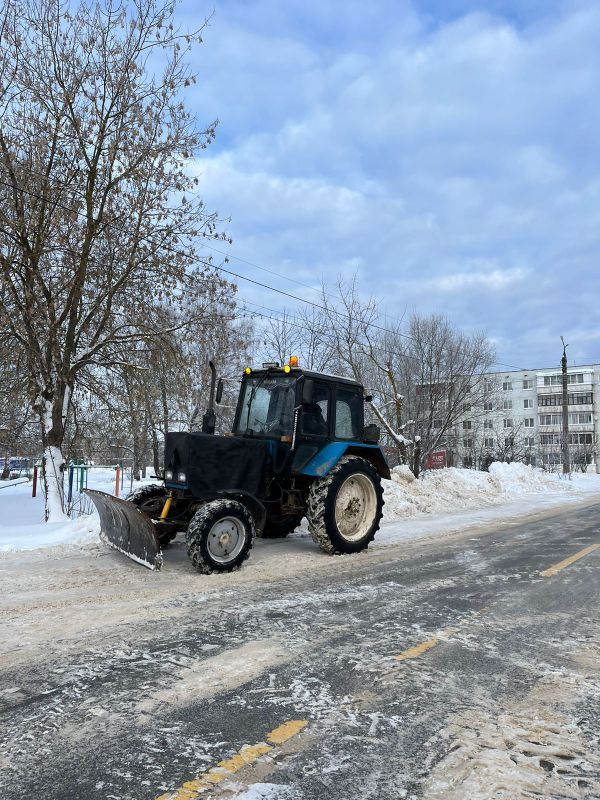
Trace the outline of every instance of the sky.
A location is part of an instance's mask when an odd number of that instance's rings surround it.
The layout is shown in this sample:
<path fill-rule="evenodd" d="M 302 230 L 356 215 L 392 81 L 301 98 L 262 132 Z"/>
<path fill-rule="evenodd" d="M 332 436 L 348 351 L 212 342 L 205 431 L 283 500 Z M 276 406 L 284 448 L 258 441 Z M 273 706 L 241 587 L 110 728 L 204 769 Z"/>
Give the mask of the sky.
<path fill-rule="evenodd" d="M 416 313 L 444 313 L 463 331 L 484 330 L 496 346 L 498 363 L 516 368 L 541 368 L 559 365 L 564 334 L 571 364 L 600 363 L 600 272 L 598 262 L 600 239 L 600 3 L 518 0 L 471 2 L 464 0 L 344 0 L 214 0 L 214 6 L 184 0 L 176 15 L 184 25 L 194 26 L 215 9 L 192 63 L 199 80 L 186 100 L 201 123 L 219 117 L 216 142 L 195 162 L 206 207 L 221 213 L 234 244 L 217 246 L 230 255 L 229 269 L 284 291 L 319 301 L 311 286 L 356 274 L 363 296 L 376 295 L 388 321 Z M 296 311 L 298 302 L 238 279 L 239 298 L 271 309 Z"/>

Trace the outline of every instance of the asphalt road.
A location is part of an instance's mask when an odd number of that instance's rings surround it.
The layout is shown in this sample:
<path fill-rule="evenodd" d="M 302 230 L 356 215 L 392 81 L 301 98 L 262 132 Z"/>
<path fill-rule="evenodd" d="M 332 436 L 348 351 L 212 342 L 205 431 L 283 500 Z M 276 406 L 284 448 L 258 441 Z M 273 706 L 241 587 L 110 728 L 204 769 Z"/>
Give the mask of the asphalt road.
<path fill-rule="evenodd" d="M 4 800 L 132 800 L 226 798 L 255 787 L 253 797 L 297 799 L 406 798 L 600 798 L 600 712 L 599 575 L 600 505 L 581 510 L 488 533 L 425 544 L 402 557 L 396 555 L 338 569 L 335 557 L 328 573 L 298 575 L 267 585 L 248 584 L 171 600 L 160 616 L 146 624 L 142 644 L 90 635 L 89 648 L 3 669 L 0 673 L 0 797 Z M 582 557 L 548 575 L 543 571 L 587 549 Z"/>

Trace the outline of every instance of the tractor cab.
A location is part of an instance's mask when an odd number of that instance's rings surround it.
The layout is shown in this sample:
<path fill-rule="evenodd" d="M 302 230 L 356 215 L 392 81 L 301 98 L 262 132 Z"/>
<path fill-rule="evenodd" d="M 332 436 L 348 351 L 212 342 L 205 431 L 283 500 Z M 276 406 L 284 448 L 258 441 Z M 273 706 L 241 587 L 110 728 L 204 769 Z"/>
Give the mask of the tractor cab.
<path fill-rule="evenodd" d="M 357 440 L 362 439 L 364 424 L 364 391 L 361 385 L 350 379 L 287 367 L 279 368 L 276 364 L 258 371 L 246 370 L 242 383 L 234 424 L 234 434 L 238 436 L 265 436 L 291 443 L 293 438 L 315 437 L 332 439 Z"/>

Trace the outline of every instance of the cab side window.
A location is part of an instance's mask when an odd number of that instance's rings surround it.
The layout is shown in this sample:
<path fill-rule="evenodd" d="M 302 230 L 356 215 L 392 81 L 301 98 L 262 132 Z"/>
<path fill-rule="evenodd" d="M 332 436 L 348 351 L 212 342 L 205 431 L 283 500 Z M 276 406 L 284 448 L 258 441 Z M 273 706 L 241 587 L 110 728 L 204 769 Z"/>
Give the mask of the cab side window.
<path fill-rule="evenodd" d="M 301 429 L 304 434 L 320 436 L 327 436 L 328 432 L 328 415 L 329 397 L 330 391 L 327 385 L 315 382 L 314 386 L 312 403 L 304 406 L 302 410 L 301 421 Z"/>
<path fill-rule="evenodd" d="M 360 411 L 362 399 L 358 392 L 350 389 L 338 388 L 336 395 L 335 437 L 341 439 L 358 439 L 360 435 Z"/>

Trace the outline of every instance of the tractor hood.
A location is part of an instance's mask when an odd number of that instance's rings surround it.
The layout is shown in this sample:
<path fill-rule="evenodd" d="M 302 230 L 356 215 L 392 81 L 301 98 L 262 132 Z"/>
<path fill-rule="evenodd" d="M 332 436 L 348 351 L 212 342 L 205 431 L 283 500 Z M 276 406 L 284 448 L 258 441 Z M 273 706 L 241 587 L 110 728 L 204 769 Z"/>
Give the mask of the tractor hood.
<path fill-rule="evenodd" d="M 199 498 L 206 498 L 224 493 L 245 492 L 258 498 L 264 497 L 272 475 L 272 442 L 268 440 L 214 435 L 202 433 L 175 432 L 167 434 L 165 441 L 165 483 L 170 488 L 186 489 Z M 167 478 L 166 472 L 172 472 L 172 478 Z M 185 481 L 178 479 L 185 476 Z"/>

